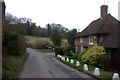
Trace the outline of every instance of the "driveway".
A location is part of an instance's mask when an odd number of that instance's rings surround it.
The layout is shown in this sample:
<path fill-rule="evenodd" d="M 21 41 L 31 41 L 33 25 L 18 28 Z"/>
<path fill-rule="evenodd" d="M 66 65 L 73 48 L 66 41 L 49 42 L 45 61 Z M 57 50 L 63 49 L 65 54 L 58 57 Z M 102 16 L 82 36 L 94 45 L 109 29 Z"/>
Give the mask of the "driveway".
<path fill-rule="evenodd" d="M 38 50 L 34 49 L 32 49 L 28 48 L 27 51 L 29 54 L 29 56 L 25 62 L 21 70 L 19 76 L 18 74 L 17 78 L 70 78 L 68 79 L 73 78 L 81 78 L 83 80 L 84 77 L 84 79 L 91 78 L 93 79 L 91 80 L 97 80 L 92 78 L 94 77 L 92 77 L 82 72 L 76 70 L 60 62 L 54 58 L 54 53 L 43 53 Z"/>

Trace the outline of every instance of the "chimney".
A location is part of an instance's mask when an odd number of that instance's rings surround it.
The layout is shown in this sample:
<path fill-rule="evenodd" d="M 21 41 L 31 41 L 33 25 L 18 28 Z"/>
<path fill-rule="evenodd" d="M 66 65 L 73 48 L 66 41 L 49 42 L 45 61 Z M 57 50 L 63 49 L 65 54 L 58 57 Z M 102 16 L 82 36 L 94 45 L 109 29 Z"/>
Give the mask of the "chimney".
<path fill-rule="evenodd" d="M 102 5 L 101 8 L 101 17 L 103 17 L 107 14 L 108 10 L 108 6 L 106 5 Z"/>

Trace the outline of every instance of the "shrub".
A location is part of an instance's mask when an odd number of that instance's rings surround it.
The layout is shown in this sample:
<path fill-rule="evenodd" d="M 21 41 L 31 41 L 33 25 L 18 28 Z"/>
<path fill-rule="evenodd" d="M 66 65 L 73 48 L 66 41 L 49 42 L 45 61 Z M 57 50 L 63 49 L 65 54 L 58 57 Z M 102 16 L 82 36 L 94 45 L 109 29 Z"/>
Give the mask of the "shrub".
<path fill-rule="evenodd" d="M 37 38 L 35 48 L 40 49 L 46 49 L 46 45 L 47 47 L 48 45 L 52 47 L 53 47 L 53 44 L 52 44 L 47 40 L 42 41 L 44 40 L 38 40 Z"/>
<path fill-rule="evenodd" d="M 26 41 L 24 37 L 17 34 L 12 34 L 9 38 L 8 45 L 7 43 L 8 49 L 8 54 L 12 56 L 21 56 L 26 53 Z"/>
<path fill-rule="evenodd" d="M 65 55 L 67 56 L 71 56 L 70 51 L 72 50 L 73 51 L 74 50 L 73 46 L 69 45 L 65 47 L 64 48 L 63 50 Z"/>
<path fill-rule="evenodd" d="M 85 49 L 78 54 L 78 59 L 81 60 L 82 55 L 87 52 L 87 51 L 89 48 L 88 49 L 84 48 Z"/>
<path fill-rule="evenodd" d="M 99 47 L 96 43 L 93 47 L 84 54 L 83 55 L 81 58 L 82 62 L 93 65 L 98 66 L 99 65 L 98 61 L 99 62 L 100 57 L 106 55 L 107 53 L 105 51 L 104 47 L 100 46 Z"/>
<path fill-rule="evenodd" d="M 55 50 L 55 54 L 57 57 L 58 53 L 60 55 L 64 55 L 63 47 L 56 47 Z"/>
<path fill-rule="evenodd" d="M 73 59 L 77 59 L 78 57 L 78 53 L 73 53 L 72 49 L 70 52 Z"/>
<path fill-rule="evenodd" d="M 110 68 L 110 60 L 108 55 L 103 55 L 105 56 L 100 56 L 99 60 L 98 64 L 99 62 L 99 67 L 105 70 L 109 70 Z"/>
<path fill-rule="evenodd" d="M 49 43 L 45 43 L 39 42 L 38 45 L 37 43 L 35 47 L 38 49 L 45 49 L 48 44 Z"/>

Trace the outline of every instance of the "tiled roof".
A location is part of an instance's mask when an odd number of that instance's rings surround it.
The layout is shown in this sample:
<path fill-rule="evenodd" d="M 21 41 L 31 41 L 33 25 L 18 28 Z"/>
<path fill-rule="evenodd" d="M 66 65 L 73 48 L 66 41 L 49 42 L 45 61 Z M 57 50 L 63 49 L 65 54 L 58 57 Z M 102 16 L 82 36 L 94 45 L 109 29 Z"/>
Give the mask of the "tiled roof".
<path fill-rule="evenodd" d="M 101 45 L 102 45 L 107 48 L 111 48 L 109 47 L 113 48 L 117 48 L 118 46 L 118 20 L 117 20 L 109 14 L 108 14 L 102 18 L 100 18 L 90 23 L 91 24 L 87 27 L 81 32 L 74 37 L 77 38 L 83 36 L 87 36 L 97 34 L 103 34 L 107 35 L 105 39 L 102 41 Z"/>

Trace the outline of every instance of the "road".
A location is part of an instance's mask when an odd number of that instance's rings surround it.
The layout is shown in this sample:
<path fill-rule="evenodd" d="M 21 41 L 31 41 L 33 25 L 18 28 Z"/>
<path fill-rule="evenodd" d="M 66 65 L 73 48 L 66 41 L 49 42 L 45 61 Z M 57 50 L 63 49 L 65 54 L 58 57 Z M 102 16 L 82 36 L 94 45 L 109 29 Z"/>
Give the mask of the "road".
<path fill-rule="evenodd" d="M 19 76 L 18 74 L 18 78 L 94 78 L 82 72 L 76 70 L 60 62 L 54 58 L 54 54 L 52 53 L 43 53 L 38 50 L 34 49 L 32 49 L 28 48 L 27 51 L 29 54 L 29 56 L 25 62 L 21 70 Z"/>

